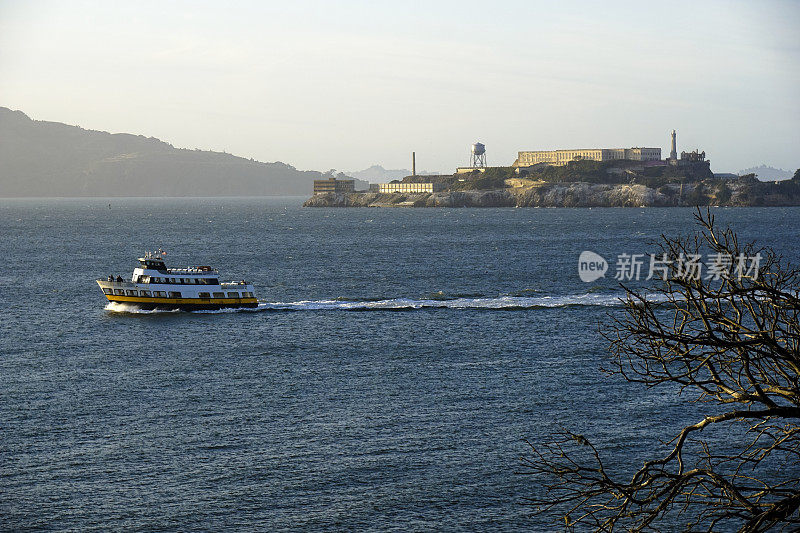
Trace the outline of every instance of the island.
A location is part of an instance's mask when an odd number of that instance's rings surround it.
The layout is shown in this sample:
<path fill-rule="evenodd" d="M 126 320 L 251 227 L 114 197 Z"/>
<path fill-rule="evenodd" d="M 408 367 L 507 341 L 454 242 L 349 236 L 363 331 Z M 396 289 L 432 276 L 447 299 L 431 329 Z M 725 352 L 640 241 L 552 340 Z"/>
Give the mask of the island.
<path fill-rule="evenodd" d="M 792 179 L 765 182 L 758 180 L 754 174 L 740 176 L 732 175 L 714 176 L 707 161 L 688 160 L 679 165 L 650 166 L 642 162 L 623 159 L 612 161 L 575 160 L 559 166 L 538 163 L 523 169 L 518 166 L 462 169 L 452 175 L 422 176 L 409 176 L 393 182 L 394 187 L 381 187 L 385 190 L 326 192 L 315 194 L 303 204 L 307 207 L 660 207 L 685 206 L 800 206 L 800 169 Z M 412 184 L 426 184 L 421 187 Z"/>

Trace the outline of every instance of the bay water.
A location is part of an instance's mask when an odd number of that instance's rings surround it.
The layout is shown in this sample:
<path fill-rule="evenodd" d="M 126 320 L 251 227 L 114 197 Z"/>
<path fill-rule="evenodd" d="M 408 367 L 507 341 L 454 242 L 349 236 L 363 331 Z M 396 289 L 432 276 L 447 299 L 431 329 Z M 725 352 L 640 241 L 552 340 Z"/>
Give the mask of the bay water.
<path fill-rule="evenodd" d="M 609 352 L 600 332 L 619 309 L 620 286 L 614 278 L 615 260 L 620 253 L 651 253 L 659 236 L 696 232 L 691 209 L 301 209 L 302 198 L 179 199 L 0 199 L 0 529 L 150 530 L 301 529 L 434 530 L 551 530 L 560 526 L 551 516 L 534 516 L 524 499 L 545 490 L 540 480 L 519 474 L 519 458 L 560 426 L 581 433 L 615 456 L 623 469 L 645 457 L 700 411 L 670 390 L 647 389 L 599 371 Z M 255 310 L 208 312 L 145 312 L 108 305 L 94 280 L 111 274 L 129 277 L 139 255 L 160 247 L 167 251 L 167 266 L 214 265 L 224 279 L 253 281 L 262 304 Z M 774 247 L 795 265 L 800 257 L 800 208 L 714 209 L 718 221 L 737 230 L 741 238 Z M 606 276 L 587 284 L 578 277 L 578 255 L 592 250 L 610 262 Z"/>

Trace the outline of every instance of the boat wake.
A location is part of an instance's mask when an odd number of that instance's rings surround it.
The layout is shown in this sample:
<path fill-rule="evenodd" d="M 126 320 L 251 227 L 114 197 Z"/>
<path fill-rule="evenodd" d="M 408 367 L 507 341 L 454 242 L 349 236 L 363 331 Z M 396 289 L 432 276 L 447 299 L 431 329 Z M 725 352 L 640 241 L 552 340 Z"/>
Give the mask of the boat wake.
<path fill-rule="evenodd" d="M 133 304 L 114 302 L 108 302 L 104 309 L 107 311 L 118 313 L 152 314 L 159 313 L 177 313 L 181 310 L 175 309 L 143 309 Z"/>
<path fill-rule="evenodd" d="M 589 293 L 580 295 L 546 296 L 516 296 L 510 295 L 495 297 L 462 297 L 444 298 L 440 297 L 379 299 L 375 300 L 349 300 L 340 298 L 323 300 L 304 300 L 288 302 L 276 302 L 260 301 L 257 308 L 247 308 L 195 311 L 193 313 L 215 314 L 220 313 L 327 311 L 409 311 L 425 309 L 480 310 L 523 310 L 557 308 L 576 306 L 611 307 L 620 306 L 623 293 L 604 294 Z M 172 310 L 144 310 L 128 304 L 109 303 L 105 309 L 112 312 L 129 313 L 174 313 L 180 311 Z"/>
<path fill-rule="evenodd" d="M 305 311 L 339 310 L 352 311 L 385 310 L 448 309 L 511 310 L 518 310 L 575 306 L 613 306 L 620 305 L 619 299 L 622 295 L 614 296 L 606 295 L 584 294 L 585 295 L 524 297 L 518 296 L 483 297 L 464 297 L 449 299 L 421 299 L 399 298 L 370 301 L 352 301 L 328 300 L 285 302 L 260 302 L 258 308 L 252 311 L 264 310 Z"/>

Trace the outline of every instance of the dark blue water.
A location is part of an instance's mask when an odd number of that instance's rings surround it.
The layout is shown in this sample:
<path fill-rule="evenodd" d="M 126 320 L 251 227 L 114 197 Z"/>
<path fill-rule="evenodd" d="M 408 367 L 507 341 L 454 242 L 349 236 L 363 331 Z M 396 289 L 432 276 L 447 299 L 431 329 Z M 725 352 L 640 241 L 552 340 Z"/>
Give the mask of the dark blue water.
<path fill-rule="evenodd" d="M 660 437 L 666 437 L 698 413 L 668 391 L 650 390 L 597 372 L 608 353 L 598 332 L 620 293 L 613 278 L 585 284 L 577 277 L 577 254 L 590 249 L 612 260 L 618 253 L 649 253 L 658 235 L 692 232 L 691 209 L 487 209 L 483 210 L 301 209 L 299 199 L 229 199 L 109 200 L 79 200 L 0 200 L 0 523 L 2 529 L 158 530 L 223 529 L 554 529 L 551 517 L 534 517 L 523 499 L 544 489 L 533 479 L 515 474 L 527 440 L 538 441 L 559 425 L 578 431 L 632 462 Z M 168 265 L 213 264 L 228 278 L 253 280 L 264 304 L 257 311 L 209 313 L 134 313 L 109 311 L 93 279 L 111 274 L 129 275 L 142 251 L 166 248 Z M 716 209 L 719 220 L 733 225 L 746 238 L 777 247 L 790 261 L 800 259 L 800 209 Z"/>

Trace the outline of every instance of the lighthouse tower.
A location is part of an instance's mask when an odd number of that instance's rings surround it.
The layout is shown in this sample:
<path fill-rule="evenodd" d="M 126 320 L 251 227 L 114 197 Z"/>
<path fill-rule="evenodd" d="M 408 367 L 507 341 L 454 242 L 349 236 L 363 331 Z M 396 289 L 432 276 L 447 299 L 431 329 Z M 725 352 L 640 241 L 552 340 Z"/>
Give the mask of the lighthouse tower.
<path fill-rule="evenodd" d="M 676 132 L 674 129 L 671 134 L 671 144 L 670 159 L 673 160 L 677 160 L 676 138 Z"/>

